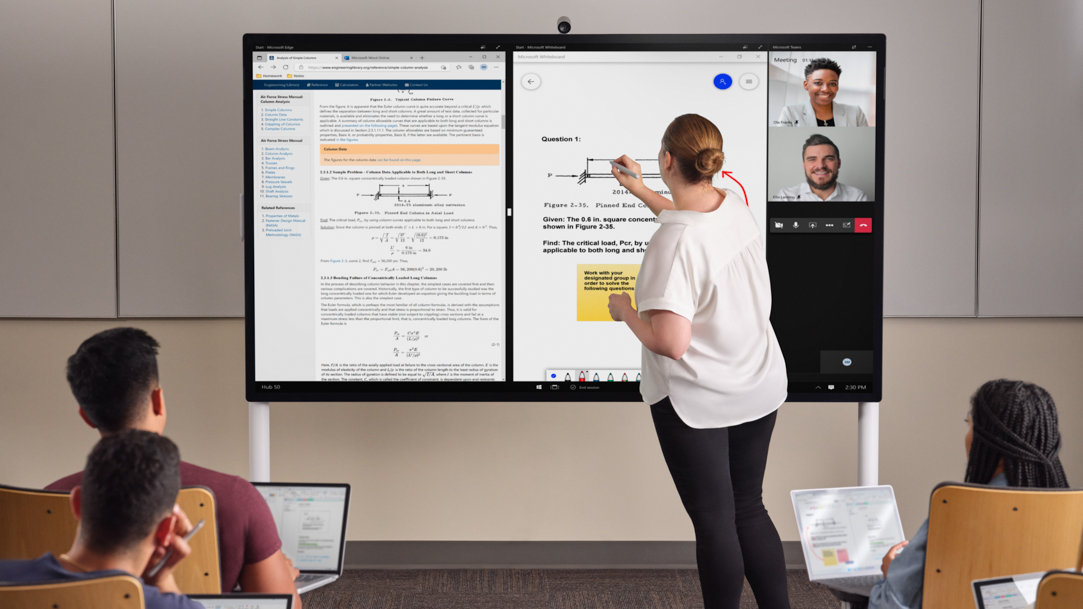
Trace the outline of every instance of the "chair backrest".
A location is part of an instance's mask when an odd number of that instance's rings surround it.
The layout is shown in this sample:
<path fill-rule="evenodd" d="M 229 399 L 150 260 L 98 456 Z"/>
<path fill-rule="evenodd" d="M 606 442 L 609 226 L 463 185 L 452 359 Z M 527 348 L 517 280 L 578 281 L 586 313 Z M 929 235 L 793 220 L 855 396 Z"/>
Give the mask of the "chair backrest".
<path fill-rule="evenodd" d="M 36 490 L 0 485 L 0 512 L 3 516 L 4 523 L 0 528 L 0 559 L 34 559 L 47 552 L 58 555 L 69 550 L 75 537 L 78 522 L 71 510 L 68 492 Z"/>
<path fill-rule="evenodd" d="M 1083 573 L 1076 571 L 1054 571 L 1044 575 L 1039 584 L 1035 609 L 1078 609 L 1083 606 Z"/>
<path fill-rule="evenodd" d="M 104 577 L 84 580 L 30 585 L 0 585 L 0 607 L 7 609 L 143 609 L 145 605 L 142 586 L 138 579 L 129 575 L 111 575 Z"/>
<path fill-rule="evenodd" d="M 942 483 L 934 489 L 930 502 L 927 551 L 924 578 L 923 607 L 966 607 L 972 604 L 971 580 L 1070 567 L 1074 562 L 1080 537 L 1083 531 L 1083 490 L 991 487 L 958 483 Z"/>
<path fill-rule="evenodd" d="M 183 487 L 178 496 L 177 503 L 185 513 L 193 525 L 201 520 L 205 521 L 203 527 L 188 542 L 192 550 L 191 554 L 178 564 L 174 572 L 174 577 L 179 589 L 186 594 L 218 594 L 222 593 L 215 500 L 213 493 L 210 489 L 201 486 Z"/>

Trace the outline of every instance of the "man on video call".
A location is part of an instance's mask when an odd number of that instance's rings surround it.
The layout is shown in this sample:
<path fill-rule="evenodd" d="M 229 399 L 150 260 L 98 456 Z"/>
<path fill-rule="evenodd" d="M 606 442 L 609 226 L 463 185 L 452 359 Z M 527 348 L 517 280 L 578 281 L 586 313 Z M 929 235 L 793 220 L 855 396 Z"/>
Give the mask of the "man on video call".
<path fill-rule="evenodd" d="M 841 165 L 841 157 L 837 146 L 827 136 L 817 133 L 810 136 L 805 142 L 802 148 L 803 163 L 806 182 L 781 189 L 771 200 L 778 201 L 868 201 L 867 196 L 860 189 L 838 182 L 838 176 Z"/>

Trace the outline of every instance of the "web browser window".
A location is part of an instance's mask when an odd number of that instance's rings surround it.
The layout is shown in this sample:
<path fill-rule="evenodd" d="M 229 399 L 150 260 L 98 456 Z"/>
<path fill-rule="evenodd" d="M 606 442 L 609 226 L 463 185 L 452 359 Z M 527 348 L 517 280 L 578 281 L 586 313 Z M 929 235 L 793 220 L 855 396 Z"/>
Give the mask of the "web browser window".
<path fill-rule="evenodd" d="M 266 356 L 258 359 L 257 377 L 290 381 L 343 381 L 504 380 L 507 369 L 504 355 L 505 273 L 502 265 L 505 237 L 504 157 L 505 153 L 503 61 L 480 53 L 257 53 L 253 59 L 253 101 L 255 182 L 256 338 Z"/>

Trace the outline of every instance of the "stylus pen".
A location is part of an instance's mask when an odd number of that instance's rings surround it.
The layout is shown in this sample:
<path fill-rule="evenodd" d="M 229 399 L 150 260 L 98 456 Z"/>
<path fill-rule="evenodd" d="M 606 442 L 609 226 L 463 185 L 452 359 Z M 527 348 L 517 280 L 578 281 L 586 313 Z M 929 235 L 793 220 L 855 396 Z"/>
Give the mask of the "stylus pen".
<path fill-rule="evenodd" d="M 620 164 L 613 160 L 610 160 L 611 165 L 619 171 L 628 175 L 635 179 L 638 179 L 638 174 L 637 174 L 626 167 Z"/>
<path fill-rule="evenodd" d="M 151 568 L 147 575 L 149 577 L 154 577 L 165 565 L 174 553 L 174 548 L 171 546 L 161 560 Z M 204 524 L 205 520 L 202 519 L 182 538 L 186 541 L 190 540 L 194 534 L 200 530 Z"/>

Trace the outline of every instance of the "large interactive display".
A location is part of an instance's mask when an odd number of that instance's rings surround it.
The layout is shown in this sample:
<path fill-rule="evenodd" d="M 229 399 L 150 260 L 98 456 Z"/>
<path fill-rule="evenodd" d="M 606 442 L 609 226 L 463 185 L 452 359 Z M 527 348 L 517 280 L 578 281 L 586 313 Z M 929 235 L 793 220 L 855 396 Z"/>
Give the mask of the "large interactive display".
<path fill-rule="evenodd" d="M 884 37 L 880 35 L 405 36 L 249 34 L 244 37 L 247 399 L 251 401 L 557 401 L 639 401 L 640 345 L 624 324 L 611 321 L 606 304 L 610 292 L 633 292 L 642 255 L 656 227 L 652 213 L 613 179 L 609 162 L 625 153 L 641 163 L 646 184 L 667 195 L 656 164 L 665 125 L 680 114 L 699 113 L 719 125 L 727 158 L 715 185 L 733 192 L 727 203 L 749 205 L 764 232 L 773 290 L 773 323 L 788 364 L 790 401 L 879 401 L 881 393 Z"/>

